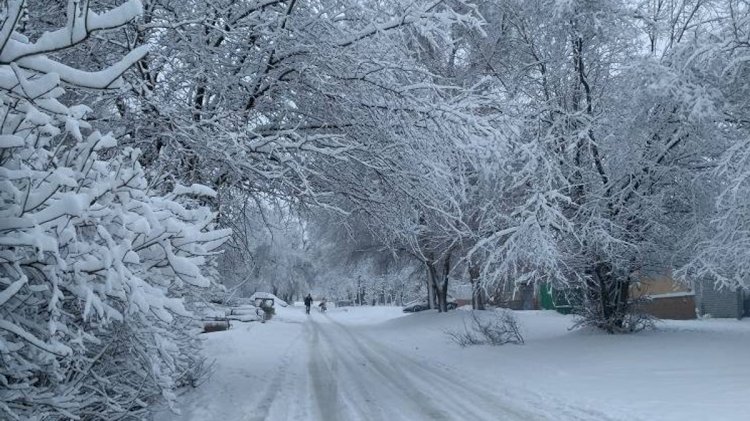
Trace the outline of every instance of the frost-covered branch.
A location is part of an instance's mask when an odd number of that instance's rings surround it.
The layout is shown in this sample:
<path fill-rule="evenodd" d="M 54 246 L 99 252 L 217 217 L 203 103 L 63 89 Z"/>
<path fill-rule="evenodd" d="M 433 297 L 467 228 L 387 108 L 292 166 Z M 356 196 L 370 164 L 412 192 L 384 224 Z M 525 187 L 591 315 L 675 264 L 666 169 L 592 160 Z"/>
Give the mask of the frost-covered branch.
<path fill-rule="evenodd" d="M 66 26 L 55 31 L 43 33 L 33 44 L 21 38 L 15 40 L 11 35 L 15 29 L 19 11 L 23 5 L 23 1 L 11 3 L 8 17 L 0 30 L 0 40 L 5 40 L 0 51 L 0 64 L 13 64 L 43 74 L 55 73 L 64 81 L 80 87 L 99 89 L 115 87 L 115 83 L 129 67 L 146 55 L 148 47 L 144 45 L 133 50 L 115 64 L 96 72 L 84 71 L 61 63 L 46 56 L 47 54 L 68 49 L 84 41 L 94 32 L 118 28 L 133 20 L 142 13 L 142 6 L 139 0 L 129 0 L 125 3 L 100 15 L 92 11 L 88 1 L 81 3 L 73 0 L 69 0 L 67 13 L 68 21 Z M 11 19 L 15 10 L 15 19 Z"/>
<path fill-rule="evenodd" d="M 15 31 L 0 53 L 4 60 L 0 65 L 0 185 L 0 301 L 0 419 L 89 419 L 92 413 L 101 418 L 143 417 L 149 405 L 165 399 L 171 404 L 175 391 L 202 364 L 195 352 L 196 343 L 190 328 L 191 319 L 186 300 L 199 287 L 209 286 L 212 257 L 231 232 L 214 229 L 214 213 L 199 204 L 200 198 L 216 194 L 210 189 L 199 186 L 176 187 L 172 195 L 160 196 L 148 191 L 149 182 L 138 161 L 140 150 L 120 146 L 112 133 L 102 134 L 84 119 L 91 109 L 82 105 L 69 106 L 61 102 L 66 93 L 59 83 L 65 80 L 73 92 L 78 88 L 106 88 L 146 52 L 139 47 L 102 72 L 88 73 L 63 65 L 45 54 L 78 46 L 90 32 L 116 28 L 136 17 L 141 5 L 134 0 L 99 16 L 88 10 L 88 2 L 70 1 L 66 28 L 42 35 L 35 44 Z M 16 22 L 15 18 L 3 22 L 2 34 Z"/>

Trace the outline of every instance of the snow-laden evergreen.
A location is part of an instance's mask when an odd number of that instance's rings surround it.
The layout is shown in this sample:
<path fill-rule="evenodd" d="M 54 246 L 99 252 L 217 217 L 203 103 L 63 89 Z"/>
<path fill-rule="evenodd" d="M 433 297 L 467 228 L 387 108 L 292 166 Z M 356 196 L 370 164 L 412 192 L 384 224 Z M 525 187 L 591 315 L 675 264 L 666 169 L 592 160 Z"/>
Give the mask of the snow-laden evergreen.
<path fill-rule="evenodd" d="M 2 11 L 3 23 L 0 34 L 0 114 L 2 125 L 0 136 L 0 419 L 112 419 L 122 416 L 141 417 L 151 401 L 174 398 L 174 388 L 195 380 L 192 376 L 201 363 L 190 328 L 191 318 L 183 299 L 194 289 L 211 285 L 204 273 L 213 253 L 230 233 L 212 228 L 214 214 L 196 200 L 214 192 L 205 186 L 178 187 L 164 196 L 152 190 L 138 161 L 139 150 L 119 147 L 117 139 L 90 126 L 85 120 L 89 107 L 64 104 L 66 89 L 115 87 L 122 72 L 147 52 L 139 48 L 103 70 L 91 73 L 73 68 L 47 56 L 73 47 L 96 30 L 115 28 L 135 18 L 141 10 L 140 1 L 132 0 L 101 15 L 74 1 L 69 2 L 67 26 L 31 41 L 16 30 L 24 6 L 22 1 L 10 1 Z"/>

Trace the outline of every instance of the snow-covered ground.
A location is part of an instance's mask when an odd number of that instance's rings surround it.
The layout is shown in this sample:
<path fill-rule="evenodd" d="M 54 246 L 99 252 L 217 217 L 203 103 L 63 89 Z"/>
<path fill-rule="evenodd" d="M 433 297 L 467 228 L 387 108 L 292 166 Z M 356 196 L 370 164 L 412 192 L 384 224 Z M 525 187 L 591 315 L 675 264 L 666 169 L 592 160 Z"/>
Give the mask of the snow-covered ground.
<path fill-rule="evenodd" d="M 748 411 L 745 399 L 750 391 L 750 321 L 722 320 L 672 321 L 660 323 L 658 331 L 630 335 L 614 336 L 588 331 L 568 331 L 572 318 L 552 312 L 516 312 L 527 340 L 525 345 L 459 347 L 450 341 L 444 331 L 462 328 L 468 312 L 456 311 L 445 314 L 426 312 L 405 315 L 399 308 L 379 307 L 341 308 L 306 316 L 302 307 L 277 308 L 278 315 L 268 323 L 237 324 L 230 331 L 205 334 L 205 352 L 216 360 L 214 376 L 201 387 L 182 396 L 181 416 L 164 411 L 155 414 L 158 421 L 185 420 L 467 420 L 603 420 L 724 420 L 745 419 Z"/>

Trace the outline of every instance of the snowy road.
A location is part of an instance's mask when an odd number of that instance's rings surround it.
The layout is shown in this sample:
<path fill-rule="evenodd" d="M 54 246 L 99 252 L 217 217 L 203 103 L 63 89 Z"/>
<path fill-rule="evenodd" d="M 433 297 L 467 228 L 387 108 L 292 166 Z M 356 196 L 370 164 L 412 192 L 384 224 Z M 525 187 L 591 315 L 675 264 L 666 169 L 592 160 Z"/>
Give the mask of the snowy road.
<path fill-rule="evenodd" d="M 329 319 L 325 322 L 311 321 L 305 324 L 305 336 L 311 352 L 308 373 L 313 386 L 316 419 L 337 420 L 444 420 L 467 419 L 489 420 L 494 419 L 533 419 L 538 417 L 533 414 L 514 408 L 513 404 L 474 385 L 443 367 L 420 361 L 386 346 L 344 325 Z"/>
<path fill-rule="evenodd" d="M 216 371 L 206 385 L 183 396 L 180 416 L 163 411 L 155 416 L 158 421 L 187 420 L 255 421 L 268 420 L 324 420 L 329 421 L 372 420 L 601 420 L 606 418 L 603 414 L 582 409 L 514 387 L 497 387 L 503 382 L 482 383 L 473 376 L 433 359 L 380 340 L 378 331 L 373 331 L 367 323 L 356 323 L 357 314 L 338 313 L 332 316 L 317 313 L 307 317 L 295 311 L 266 324 L 243 324 L 230 331 L 211 334 L 206 345 L 207 354 L 216 358 Z"/>

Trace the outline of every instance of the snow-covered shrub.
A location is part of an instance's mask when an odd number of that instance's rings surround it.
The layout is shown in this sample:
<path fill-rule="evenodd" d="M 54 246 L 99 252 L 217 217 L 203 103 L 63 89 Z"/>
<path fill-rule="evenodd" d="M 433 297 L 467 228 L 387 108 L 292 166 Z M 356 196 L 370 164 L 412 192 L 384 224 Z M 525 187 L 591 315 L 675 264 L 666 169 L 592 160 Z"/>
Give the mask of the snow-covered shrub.
<path fill-rule="evenodd" d="M 645 312 L 643 305 L 647 302 L 646 298 L 629 299 L 624 302 L 620 302 L 618 306 L 613 306 L 605 312 L 602 307 L 607 300 L 600 300 L 592 299 L 592 297 L 597 297 L 597 291 L 591 288 L 588 295 L 582 304 L 575 306 L 574 312 L 577 317 L 576 321 L 571 328 L 576 329 L 582 327 L 593 327 L 604 331 L 611 334 L 618 333 L 631 333 L 654 328 L 657 318 Z M 603 314 L 608 314 L 608 317 L 603 317 Z"/>
<path fill-rule="evenodd" d="M 472 320 L 470 327 L 464 323 L 464 330 L 445 331 L 451 340 L 462 347 L 473 345 L 504 345 L 509 343 L 516 344 L 523 344 L 524 340 L 516 318 L 512 312 L 508 310 L 498 310 L 485 317 L 480 316 L 478 311 L 471 311 Z"/>
<path fill-rule="evenodd" d="M 11 0 L 0 7 L 0 272 L 0 419 L 106 419 L 143 417 L 150 402 L 174 398 L 174 388 L 194 383 L 203 365 L 194 348 L 194 324 L 182 300 L 195 289 L 212 284 L 201 272 L 211 255 L 230 233 L 212 230 L 213 213 L 191 201 L 197 196 L 214 194 L 203 186 L 177 187 L 164 197 L 152 192 L 138 161 L 139 150 L 118 148 L 115 137 L 95 131 L 82 119 L 89 110 L 85 105 L 67 106 L 58 100 L 65 94 L 61 81 L 71 89 L 116 87 L 121 73 L 147 52 L 137 48 L 112 66 L 97 72 L 87 72 L 65 65 L 47 56 L 75 46 L 94 32 L 118 27 L 137 17 L 142 5 L 134 0 L 99 15 L 88 9 L 88 2 L 69 1 L 67 26 L 31 41 L 15 30 L 24 6 L 21 0 Z"/>

